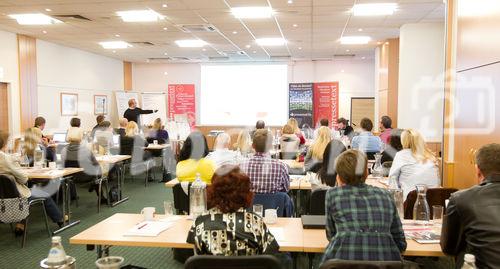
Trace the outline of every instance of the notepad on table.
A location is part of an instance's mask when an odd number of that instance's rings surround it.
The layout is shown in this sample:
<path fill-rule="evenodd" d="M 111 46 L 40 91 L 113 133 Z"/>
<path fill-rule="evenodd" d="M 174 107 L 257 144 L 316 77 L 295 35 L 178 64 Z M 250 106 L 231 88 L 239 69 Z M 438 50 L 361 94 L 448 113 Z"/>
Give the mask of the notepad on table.
<path fill-rule="evenodd" d="M 157 236 L 162 232 L 173 226 L 172 222 L 147 221 L 146 221 L 143 221 L 127 231 L 124 235 L 125 236 L 148 236 L 152 237 Z"/>

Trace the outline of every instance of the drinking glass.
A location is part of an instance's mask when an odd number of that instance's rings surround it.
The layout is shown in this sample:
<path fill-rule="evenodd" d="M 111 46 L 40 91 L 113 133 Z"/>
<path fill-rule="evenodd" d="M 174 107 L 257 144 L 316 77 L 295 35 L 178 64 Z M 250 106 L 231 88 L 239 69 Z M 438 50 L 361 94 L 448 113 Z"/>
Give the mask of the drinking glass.
<path fill-rule="evenodd" d="M 432 207 L 433 211 L 433 223 L 436 224 L 440 224 L 442 223 L 443 215 L 443 206 L 439 205 L 435 205 Z"/>
<path fill-rule="evenodd" d="M 174 215 L 174 210 L 173 203 L 170 201 L 164 201 L 164 205 L 165 215 L 167 217 Z"/>
<path fill-rule="evenodd" d="M 261 204 L 257 204 L 253 205 L 253 212 L 258 215 L 262 217 L 263 215 L 263 205 Z"/>

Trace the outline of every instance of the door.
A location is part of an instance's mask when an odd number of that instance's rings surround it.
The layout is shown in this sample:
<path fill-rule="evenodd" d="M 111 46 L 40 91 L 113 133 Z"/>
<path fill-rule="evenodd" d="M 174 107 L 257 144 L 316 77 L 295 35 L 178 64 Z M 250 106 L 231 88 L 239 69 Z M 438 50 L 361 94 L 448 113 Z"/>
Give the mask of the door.
<path fill-rule="evenodd" d="M 0 130 L 10 131 L 9 130 L 9 117 L 8 88 L 8 84 L 6 83 L 1 83 L 0 81 Z"/>
<path fill-rule="evenodd" d="M 351 122 L 354 127 L 360 127 L 360 122 L 362 118 L 368 118 L 374 122 L 375 103 L 375 99 L 372 97 L 363 97 L 361 98 L 357 97 L 355 98 L 351 98 Z"/>

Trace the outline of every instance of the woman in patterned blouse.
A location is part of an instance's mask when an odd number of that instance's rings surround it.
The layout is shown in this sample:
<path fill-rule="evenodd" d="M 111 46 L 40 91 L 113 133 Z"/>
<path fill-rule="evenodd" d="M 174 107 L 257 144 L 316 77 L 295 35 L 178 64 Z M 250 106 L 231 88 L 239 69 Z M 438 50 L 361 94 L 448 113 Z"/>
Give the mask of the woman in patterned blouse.
<path fill-rule="evenodd" d="M 253 194 L 250 190 L 251 184 L 248 176 L 241 172 L 239 166 L 225 165 L 216 171 L 212 179 L 212 183 L 207 189 L 208 212 L 198 217 L 191 228 L 186 242 L 194 244 L 194 250 L 197 255 L 245 256 L 246 255 L 269 254 L 277 253 L 279 248 L 277 242 L 264 223 L 261 217 L 251 212 L 247 212 L 246 208 L 252 206 Z"/>
<path fill-rule="evenodd" d="M 365 184 L 365 180 L 367 176 L 367 159 L 365 154 L 357 150 L 349 150 L 339 155 L 334 166 L 337 173 L 337 187 L 330 189 L 326 195 L 326 214 L 327 220 L 326 231 L 329 242 L 322 261 L 330 259 L 377 261 L 396 261 L 401 260 L 401 254 L 407 247 L 403 229 L 392 196 L 385 190 Z"/>

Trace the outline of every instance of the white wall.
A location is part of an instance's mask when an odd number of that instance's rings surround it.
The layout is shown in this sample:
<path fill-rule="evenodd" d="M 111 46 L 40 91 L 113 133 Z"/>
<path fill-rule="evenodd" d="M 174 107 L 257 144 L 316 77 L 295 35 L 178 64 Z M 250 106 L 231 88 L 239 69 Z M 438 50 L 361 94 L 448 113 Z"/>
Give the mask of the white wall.
<path fill-rule="evenodd" d="M 398 99 L 398 127 L 403 128 L 411 128 L 418 129 L 424 136 L 427 142 L 442 142 L 443 118 L 444 82 L 443 78 L 445 55 L 445 28 L 443 23 L 423 23 L 421 24 L 407 24 L 402 26 L 400 30 L 400 51 Z"/>
<path fill-rule="evenodd" d="M 339 99 L 339 114 L 341 117 L 350 118 L 350 97 L 374 97 L 374 64 L 373 60 L 356 61 L 347 60 L 339 61 L 311 61 L 295 62 L 289 63 L 289 82 L 322 82 L 339 81 L 340 94 Z M 133 66 L 133 87 L 134 91 L 142 92 L 157 91 L 166 92 L 168 84 L 195 84 L 198 99 L 201 85 L 201 64 L 151 64 L 135 63 Z M 197 114 L 200 111 L 199 106 L 199 102 L 197 102 Z M 281 100 L 285 103 L 289 100 Z"/>
<path fill-rule="evenodd" d="M 9 132 L 15 136 L 20 135 L 20 108 L 19 85 L 18 51 L 17 38 L 16 34 L 2 31 L 0 31 L 0 82 L 8 83 L 9 97 Z"/>
<path fill-rule="evenodd" d="M 78 93 L 78 116 L 82 121 L 82 127 L 86 129 L 90 129 L 95 125 L 94 104 L 94 95 L 108 95 L 108 112 L 107 119 L 111 120 L 112 124 L 116 125 L 118 120 L 116 109 L 115 97 L 112 91 L 123 90 L 123 62 L 118 60 L 40 40 L 37 40 L 38 104 L 38 114 L 47 118 L 47 133 L 58 130 L 66 130 L 69 126 L 69 122 L 72 116 L 61 116 L 60 111 L 60 92 L 74 93 Z"/>

